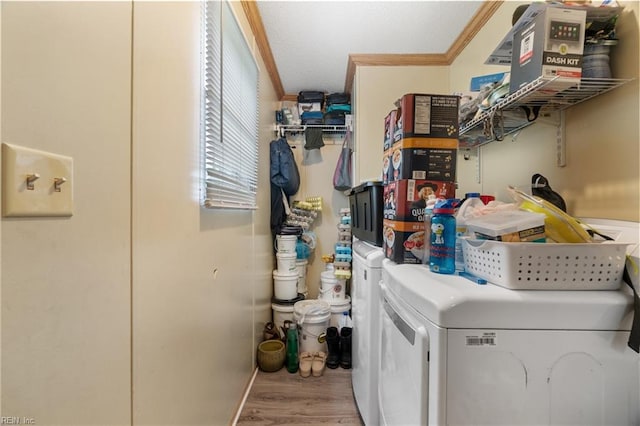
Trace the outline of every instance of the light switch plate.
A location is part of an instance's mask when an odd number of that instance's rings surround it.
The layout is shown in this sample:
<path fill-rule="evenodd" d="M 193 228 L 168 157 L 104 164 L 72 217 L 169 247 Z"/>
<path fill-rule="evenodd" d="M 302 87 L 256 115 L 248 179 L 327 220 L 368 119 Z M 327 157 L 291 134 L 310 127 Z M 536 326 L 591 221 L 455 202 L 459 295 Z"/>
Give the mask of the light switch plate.
<path fill-rule="evenodd" d="M 49 216 L 73 216 L 73 161 L 71 157 L 6 143 L 2 143 L 2 212 L 4 217 Z M 38 176 L 35 180 L 28 184 L 28 176 Z M 56 179 L 63 179 L 59 185 L 55 185 Z M 28 189 L 29 185 L 33 189 Z"/>

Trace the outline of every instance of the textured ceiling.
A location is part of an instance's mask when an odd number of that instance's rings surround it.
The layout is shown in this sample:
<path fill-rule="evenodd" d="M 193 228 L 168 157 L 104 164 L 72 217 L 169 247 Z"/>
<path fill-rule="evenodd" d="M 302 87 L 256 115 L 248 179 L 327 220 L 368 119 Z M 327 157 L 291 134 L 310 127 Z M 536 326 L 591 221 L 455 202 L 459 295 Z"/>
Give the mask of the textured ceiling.
<path fill-rule="evenodd" d="M 259 0 L 257 4 L 265 31 L 285 93 L 294 94 L 302 90 L 319 90 L 329 92 L 340 92 L 344 90 L 349 54 L 444 54 L 465 28 L 483 2 L 479 0 L 471 1 L 438 1 L 432 0 L 408 1 L 279 1 Z"/>

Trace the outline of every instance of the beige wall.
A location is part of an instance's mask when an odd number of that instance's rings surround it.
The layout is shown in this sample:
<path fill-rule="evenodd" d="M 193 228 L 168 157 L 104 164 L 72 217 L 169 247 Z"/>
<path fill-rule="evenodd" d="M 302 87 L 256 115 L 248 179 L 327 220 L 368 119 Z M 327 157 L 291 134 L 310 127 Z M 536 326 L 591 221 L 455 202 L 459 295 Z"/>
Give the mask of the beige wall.
<path fill-rule="evenodd" d="M 89 425 L 225 424 L 230 422 L 255 366 L 255 350 L 264 322 L 270 318 L 271 274 L 272 263 L 269 224 L 268 151 L 276 96 L 262 64 L 260 80 L 260 161 L 258 197 L 259 209 L 253 213 L 203 210 L 198 204 L 199 156 L 199 35 L 200 3 L 194 2 L 2 3 L 2 141 L 73 156 L 75 169 L 75 216 L 65 219 L 2 219 L 2 416 L 31 416 L 38 424 Z M 249 28 L 240 9 L 236 10 L 245 29 Z"/>
<path fill-rule="evenodd" d="M 207 211 L 198 207 L 198 33 L 200 4 L 196 2 L 68 2 L 1 2 L 2 49 L 2 141 L 73 156 L 75 163 L 75 208 L 73 218 L 3 219 L 1 223 L 1 415 L 33 417 L 39 425 L 54 424 L 224 424 L 230 421 L 255 364 L 255 349 L 263 323 L 270 317 L 272 255 L 269 228 L 268 142 L 273 138 L 273 111 L 277 108 L 276 95 L 261 65 L 259 208 L 256 212 Z M 506 183 L 527 184 L 533 172 L 545 173 L 576 215 L 638 220 L 638 2 L 624 2 L 627 8 L 619 24 L 621 43 L 611 61 L 616 76 L 636 79 L 622 88 L 567 111 L 567 167 L 555 167 L 555 124 L 537 123 L 515 138 L 486 146 L 459 167 L 460 193 L 473 189 L 499 194 Z M 360 67 L 356 75 L 356 181 L 379 176 L 383 119 L 399 96 L 409 92 L 449 93 L 467 88 L 469 77 L 498 69 L 481 64 L 506 31 L 516 3 L 506 2 L 451 67 Z M 320 239 L 309 275 L 310 298 L 317 294 L 321 254 L 333 251 L 339 207 L 347 206 L 346 198 L 330 186 L 340 144 L 323 147 L 321 162 L 303 165 L 297 149 L 303 184 L 298 197 L 322 195 L 326 205 L 316 229 Z M 248 28 L 241 11 L 236 9 L 244 27 Z"/>
<path fill-rule="evenodd" d="M 356 116 L 355 133 L 355 150 L 356 154 L 355 163 L 355 182 L 358 183 L 365 180 L 380 179 L 382 164 L 382 149 L 384 130 L 384 120 L 387 115 L 394 107 L 394 102 L 406 93 L 449 93 L 449 74 L 448 67 L 442 66 L 414 66 L 392 67 L 387 66 L 367 67 L 362 66 L 357 68 L 354 80 L 354 90 L 355 95 L 354 106 Z"/>
<path fill-rule="evenodd" d="M 271 263 L 269 216 L 268 156 L 269 126 L 265 117 L 272 118 L 274 93 L 265 76 L 261 80 L 261 129 L 259 211 L 223 211 L 202 209 L 198 202 L 200 151 L 198 119 L 199 113 L 199 34 L 200 2 L 136 2 L 134 7 L 133 180 L 133 358 L 134 425 L 176 424 L 222 424 L 230 419 L 253 369 L 256 338 L 270 315 Z M 241 9 L 237 16 L 245 19 Z"/>
<path fill-rule="evenodd" d="M 349 207 L 348 198 L 343 192 L 335 190 L 332 183 L 333 174 L 341 151 L 344 135 L 325 133 L 323 138 L 326 145 L 319 150 L 306 151 L 304 147 L 305 142 L 304 135 L 290 134 L 286 135 L 293 149 L 300 174 L 301 184 L 298 192 L 291 200 L 303 200 L 309 197 L 322 197 L 323 203 L 322 209 L 310 230 L 315 233 L 317 238 L 317 245 L 308 260 L 307 275 L 306 280 L 308 292 L 307 298 L 317 298 L 321 287 L 320 273 L 325 270 L 326 264 L 321 260 L 322 255 L 334 253 L 334 247 L 338 239 L 338 225 L 340 218 L 340 209 Z"/>
<path fill-rule="evenodd" d="M 619 78 L 635 79 L 618 89 L 567 111 L 567 154 L 569 163 L 561 178 L 566 180 L 567 184 L 560 187 L 576 215 L 591 217 L 611 217 L 628 220 L 640 221 L 640 87 L 639 83 L 640 45 L 639 39 L 640 25 L 640 9 L 638 1 L 620 3 L 627 6 L 618 23 L 620 44 L 614 48 L 611 54 L 612 75 Z"/>
<path fill-rule="evenodd" d="M 639 129 L 638 46 L 638 2 L 620 2 L 625 8 L 617 27 L 620 44 L 613 49 L 611 63 L 614 77 L 635 79 L 620 88 L 568 109 L 565 114 L 566 167 L 556 166 L 558 132 L 561 114 L 539 118 L 534 125 L 500 142 L 494 142 L 479 149 L 460 150 L 457 169 L 458 186 L 457 195 L 462 197 L 465 192 L 477 191 L 494 195 L 504 201 L 511 201 L 506 191 L 507 185 L 529 187 L 531 176 L 540 172 L 549 179 L 554 189 L 564 196 L 571 214 L 583 217 L 601 217 L 640 221 Z M 354 79 L 356 122 L 356 181 L 379 177 L 383 119 L 391 109 L 395 99 L 407 92 L 450 93 L 469 90 L 470 77 L 509 70 L 505 66 L 484 65 L 485 61 L 510 28 L 512 14 L 517 6 L 527 2 L 504 2 L 487 24 L 465 48 L 450 67 L 358 67 Z"/>
<path fill-rule="evenodd" d="M 430 67 L 420 66 L 388 67 L 384 66 L 366 67 L 357 67 L 352 94 L 352 106 L 356 120 L 354 124 L 354 150 L 353 159 L 355 186 L 364 180 L 381 180 L 383 134 L 385 117 L 394 107 L 394 102 L 405 93 L 440 93 L 443 87 L 448 87 L 449 83 L 448 67 L 441 66 Z M 304 137 L 291 136 L 287 138 L 300 148 L 294 150 L 301 173 L 301 190 L 294 198 L 304 198 L 308 196 L 323 196 L 324 204 L 321 219 L 314 224 L 313 230 L 318 236 L 319 245 L 310 259 L 307 282 L 309 290 L 308 298 L 316 298 L 321 284 L 320 275 L 325 266 L 320 259 L 321 254 L 333 254 L 338 235 L 337 226 L 340 219 L 339 214 L 340 208 L 349 208 L 349 199 L 341 192 L 333 189 L 332 178 L 341 149 L 342 137 L 334 138 L 325 135 L 327 145 L 321 149 L 320 160 L 306 166 L 302 160 L 304 149 Z"/>
<path fill-rule="evenodd" d="M 565 115 L 566 168 L 556 166 L 556 146 L 557 118 L 540 119 L 515 137 L 507 137 L 504 141 L 492 143 L 480 149 L 471 151 L 471 160 L 465 161 L 459 155 L 458 162 L 459 195 L 473 190 L 496 195 L 504 201 L 510 201 L 504 189 L 509 184 L 529 187 L 532 174 L 538 172 L 546 176 L 554 189 L 566 199 L 569 213 L 582 217 L 596 217 L 640 221 L 639 131 L 638 46 L 638 2 L 620 2 L 626 7 L 616 26 L 620 43 L 611 53 L 611 64 L 614 77 L 636 79 L 619 88 L 568 109 Z M 511 26 L 511 15 L 519 3 L 506 1 L 451 66 L 451 91 L 467 91 L 469 79 L 473 76 L 509 69 L 505 67 L 481 65 Z"/>
<path fill-rule="evenodd" d="M 70 218 L 15 218 L 2 220 L 2 415 L 33 418 L 37 424 L 114 424 L 130 424 L 130 352 L 130 289 L 131 257 L 130 184 L 131 4 L 118 2 L 66 3 L 2 2 L 2 141 L 71 156 L 74 160 L 74 215 Z"/>
<path fill-rule="evenodd" d="M 0 411 L 1 413 L 2 389 L 2 351 L 1 347 L 2 337 L 2 314 L 1 316 L 2 298 L 1 292 L 2 286 L 2 243 L 1 245 L 2 237 L 2 225 L 0 221 Z M 0 141 L 1 143 L 2 127 L 2 101 L 1 103 L 2 95 L 2 62 L 1 47 L 0 48 Z M 0 7 L 0 47 L 2 44 L 2 7 Z M 2 166 L 0 160 L 0 177 L 2 172 Z"/>

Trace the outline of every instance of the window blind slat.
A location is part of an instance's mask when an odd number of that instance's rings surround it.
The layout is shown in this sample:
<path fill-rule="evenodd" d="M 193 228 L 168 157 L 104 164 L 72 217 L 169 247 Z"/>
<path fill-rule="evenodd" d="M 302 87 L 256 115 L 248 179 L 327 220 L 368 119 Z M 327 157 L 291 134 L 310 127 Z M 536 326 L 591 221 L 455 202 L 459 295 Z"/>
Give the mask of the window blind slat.
<path fill-rule="evenodd" d="M 203 113 L 202 136 L 204 148 L 204 175 L 203 206 L 209 208 L 217 207 L 251 209 L 256 208 L 258 149 L 258 70 L 249 47 L 228 2 L 208 1 L 205 5 L 204 33 L 203 38 L 205 45 L 203 75 Z"/>

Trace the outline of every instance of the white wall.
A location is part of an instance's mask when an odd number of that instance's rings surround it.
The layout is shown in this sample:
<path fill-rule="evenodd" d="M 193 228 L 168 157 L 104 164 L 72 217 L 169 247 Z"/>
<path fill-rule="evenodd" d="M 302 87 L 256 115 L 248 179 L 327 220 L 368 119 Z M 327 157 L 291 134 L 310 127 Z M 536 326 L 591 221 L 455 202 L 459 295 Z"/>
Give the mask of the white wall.
<path fill-rule="evenodd" d="M 86 425 L 229 424 L 255 366 L 255 350 L 265 321 L 270 320 L 272 254 L 269 224 L 268 147 L 277 98 L 260 59 L 260 162 L 257 212 L 231 212 L 200 209 L 198 202 L 199 156 L 199 2 L 2 2 L 2 141 L 73 156 L 75 169 L 75 209 L 73 218 L 2 219 L 2 416 L 33 417 L 37 424 Z M 246 32 L 248 25 L 238 3 L 233 4 Z"/>

